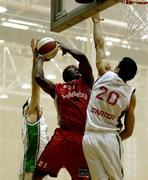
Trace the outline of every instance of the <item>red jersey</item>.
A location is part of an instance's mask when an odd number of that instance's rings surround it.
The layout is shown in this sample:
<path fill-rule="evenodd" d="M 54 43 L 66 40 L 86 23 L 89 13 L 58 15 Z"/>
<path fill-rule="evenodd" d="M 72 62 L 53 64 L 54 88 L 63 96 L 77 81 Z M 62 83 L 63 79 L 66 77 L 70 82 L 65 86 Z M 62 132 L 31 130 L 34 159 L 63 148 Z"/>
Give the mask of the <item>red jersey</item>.
<path fill-rule="evenodd" d="M 86 110 L 90 96 L 90 89 L 88 85 L 86 84 L 82 78 L 69 82 L 65 83 L 60 83 L 55 85 L 55 89 L 56 95 L 55 101 L 58 114 L 58 118 L 60 127 L 62 130 L 67 131 L 74 132 L 82 134 L 84 133 L 86 118 Z"/>

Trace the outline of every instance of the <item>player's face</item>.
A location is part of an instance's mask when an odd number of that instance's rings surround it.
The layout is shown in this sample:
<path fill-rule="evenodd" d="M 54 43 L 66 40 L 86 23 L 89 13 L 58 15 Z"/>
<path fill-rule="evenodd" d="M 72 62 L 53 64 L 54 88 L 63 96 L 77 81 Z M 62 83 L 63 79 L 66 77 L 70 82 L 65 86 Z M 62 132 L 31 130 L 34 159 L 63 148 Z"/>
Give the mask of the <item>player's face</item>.
<path fill-rule="evenodd" d="M 78 68 L 76 67 L 69 67 L 67 70 L 67 74 L 69 81 L 73 81 L 72 80 L 80 78 L 81 75 Z"/>

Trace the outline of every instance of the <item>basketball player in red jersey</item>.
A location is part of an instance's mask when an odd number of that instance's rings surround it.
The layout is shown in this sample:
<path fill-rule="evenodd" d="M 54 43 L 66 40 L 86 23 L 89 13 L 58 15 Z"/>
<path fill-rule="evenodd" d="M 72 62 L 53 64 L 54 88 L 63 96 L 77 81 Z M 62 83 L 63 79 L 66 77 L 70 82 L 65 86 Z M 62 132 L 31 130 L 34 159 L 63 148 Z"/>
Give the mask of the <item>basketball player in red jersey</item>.
<path fill-rule="evenodd" d="M 93 78 L 92 69 L 88 60 L 86 56 L 82 53 L 76 50 L 72 50 L 66 47 L 62 44 L 59 44 L 64 56 L 67 52 L 68 53 L 79 62 L 79 67 L 74 66 L 76 65 L 71 65 L 65 68 L 63 72 L 63 77 L 64 83 L 55 84 L 49 80 L 45 79 L 43 71 L 43 64 L 45 60 L 42 56 L 38 56 L 36 61 L 35 72 L 36 80 L 40 87 L 48 94 L 54 99 L 56 106 L 58 115 L 59 127 L 55 131 L 53 136 L 39 159 L 37 163 L 36 170 L 34 175 L 33 180 L 41 180 L 44 176 L 48 174 L 52 177 L 57 177 L 58 173 L 62 167 L 65 167 L 71 176 L 72 180 L 84 180 L 89 179 L 89 175 L 86 162 L 83 154 L 82 145 L 82 138 L 84 133 L 86 116 L 86 110 L 90 96 L 90 92 L 93 84 Z"/>
<path fill-rule="evenodd" d="M 89 169 L 92 180 L 123 180 L 122 157 L 122 140 L 129 138 L 132 134 L 134 128 L 135 120 L 134 110 L 136 105 L 135 89 L 128 84 L 127 82 L 135 77 L 137 71 L 137 67 L 136 63 L 132 59 L 128 57 L 124 57 L 119 63 L 115 69 L 114 72 L 110 71 L 106 71 L 105 67 L 103 62 L 105 58 L 104 44 L 104 40 L 101 34 L 100 27 L 100 19 L 99 15 L 96 15 L 92 18 L 93 22 L 93 32 L 96 51 L 96 64 L 99 76 L 99 77 L 95 82 L 92 88 L 91 95 L 87 109 L 87 118 L 86 122 L 85 133 L 83 137 L 83 148 L 85 156 Z M 117 127 L 120 116 L 124 113 L 124 129 L 120 131 L 120 128 Z"/>

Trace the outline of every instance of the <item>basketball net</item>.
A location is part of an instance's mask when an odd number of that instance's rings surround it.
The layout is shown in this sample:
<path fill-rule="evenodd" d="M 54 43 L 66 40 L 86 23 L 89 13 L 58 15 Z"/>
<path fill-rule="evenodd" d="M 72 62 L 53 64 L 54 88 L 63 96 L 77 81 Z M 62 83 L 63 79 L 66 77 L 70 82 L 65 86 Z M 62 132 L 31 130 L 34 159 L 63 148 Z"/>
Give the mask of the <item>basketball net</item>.
<path fill-rule="evenodd" d="M 148 10 L 148 0 L 123 0 L 125 16 L 126 16 L 127 27 L 128 31 L 127 32 L 127 37 L 139 39 L 148 40 L 148 16 L 147 18 Z"/>

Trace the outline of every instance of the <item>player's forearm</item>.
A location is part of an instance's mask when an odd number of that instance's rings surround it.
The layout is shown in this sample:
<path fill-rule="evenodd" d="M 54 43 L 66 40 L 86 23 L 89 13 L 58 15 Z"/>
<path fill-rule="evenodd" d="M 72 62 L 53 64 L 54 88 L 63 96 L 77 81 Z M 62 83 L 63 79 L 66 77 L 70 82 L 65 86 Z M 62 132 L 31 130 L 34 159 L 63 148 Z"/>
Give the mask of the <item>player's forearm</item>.
<path fill-rule="evenodd" d="M 104 43 L 104 39 L 101 33 L 100 23 L 100 19 L 99 16 L 96 16 L 92 18 L 93 20 L 93 35 L 94 41 L 96 52 L 96 66 L 99 67 L 102 65 L 103 59 L 105 59 L 105 50 Z"/>
<path fill-rule="evenodd" d="M 31 76 L 32 89 L 31 92 L 32 90 L 31 95 L 31 102 L 30 106 L 32 107 L 29 108 L 31 112 L 35 110 L 36 107 L 40 107 L 39 106 L 40 101 L 39 103 L 40 99 L 40 88 L 36 81 L 35 80 L 35 59 L 33 59 L 32 69 Z"/>
<path fill-rule="evenodd" d="M 88 60 L 85 54 L 80 51 L 79 51 L 75 49 L 67 49 L 67 52 L 73 56 L 73 58 L 75 58 L 78 62 L 82 63 L 88 61 Z"/>
<path fill-rule="evenodd" d="M 130 137 L 131 136 L 133 131 L 128 131 L 124 130 L 119 134 L 122 140 L 124 140 Z"/>
<path fill-rule="evenodd" d="M 36 76 L 43 77 L 44 77 L 43 65 L 44 61 L 42 57 L 40 56 L 39 55 L 38 59 L 35 64 L 35 78 Z"/>
<path fill-rule="evenodd" d="M 95 17 L 97 18 L 93 19 L 93 35 L 95 46 L 99 47 L 101 50 L 104 46 L 104 40 L 103 36 L 101 32 L 100 19 L 99 17 Z"/>
<path fill-rule="evenodd" d="M 37 83 L 35 79 L 35 76 L 32 80 L 32 89 L 31 98 L 33 102 L 34 105 L 38 106 L 40 102 L 40 87 Z"/>
<path fill-rule="evenodd" d="M 36 92 L 40 93 L 40 88 L 36 81 L 35 80 L 35 73 L 36 75 L 35 66 L 35 61 L 33 61 L 32 70 L 32 89 L 34 93 Z"/>
<path fill-rule="evenodd" d="M 34 69 L 35 71 L 34 72 L 35 80 L 38 79 L 44 80 L 46 78 L 44 77 L 43 64 L 44 60 L 43 59 L 40 55 L 39 57 L 36 58 L 38 58 L 35 64 L 35 68 Z M 38 82 L 37 80 L 37 82 L 40 87 L 40 84 Z"/>
<path fill-rule="evenodd" d="M 68 53 L 79 62 L 82 63 L 80 62 L 88 61 L 86 55 L 82 52 L 76 49 L 72 49 L 59 42 L 59 46 L 61 49 L 63 53 L 63 55 L 67 54 Z"/>

